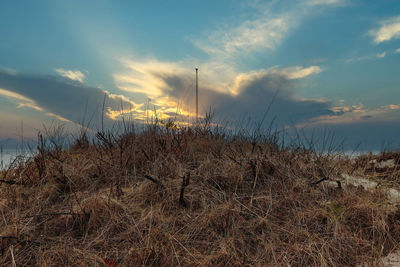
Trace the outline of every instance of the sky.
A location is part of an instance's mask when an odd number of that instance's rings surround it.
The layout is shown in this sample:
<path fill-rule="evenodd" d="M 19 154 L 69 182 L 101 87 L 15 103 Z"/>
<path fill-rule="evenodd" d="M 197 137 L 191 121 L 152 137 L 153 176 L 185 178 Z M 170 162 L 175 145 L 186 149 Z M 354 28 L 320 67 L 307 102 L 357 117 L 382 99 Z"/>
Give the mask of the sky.
<path fill-rule="evenodd" d="M 126 115 L 144 124 L 153 115 L 163 120 L 174 119 L 189 124 L 195 116 L 195 68 L 199 68 L 199 112 L 202 117 L 211 107 L 218 122 L 227 122 L 234 127 L 247 127 L 245 122 L 263 122 L 267 125 L 273 124 L 278 128 L 302 132 L 323 139 L 323 133 L 329 132 L 347 144 L 347 149 L 358 147 L 373 150 L 400 148 L 400 2 L 396 0 L 274 0 L 164 1 L 54 0 L 3 0 L 0 11 L 0 141 L 22 135 L 32 139 L 44 125 L 59 122 L 71 127 L 90 124 L 93 129 L 99 129 L 101 121 L 109 126 Z"/>

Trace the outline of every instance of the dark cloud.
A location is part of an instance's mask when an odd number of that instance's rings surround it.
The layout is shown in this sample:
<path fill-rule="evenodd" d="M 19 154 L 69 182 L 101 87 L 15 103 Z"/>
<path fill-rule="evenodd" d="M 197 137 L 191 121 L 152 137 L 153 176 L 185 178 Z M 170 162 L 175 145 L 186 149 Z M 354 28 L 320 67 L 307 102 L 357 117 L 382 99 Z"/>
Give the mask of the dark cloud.
<path fill-rule="evenodd" d="M 364 120 L 369 119 L 370 119 L 374 116 L 369 115 L 366 115 L 359 117 Z"/>
<path fill-rule="evenodd" d="M 274 118 L 282 126 L 289 124 L 297 124 L 322 115 L 332 115 L 336 114 L 331 110 L 332 105 L 330 102 L 307 99 L 297 99 L 293 91 L 294 84 L 292 80 L 287 79 L 287 76 L 277 73 L 268 73 L 253 78 L 249 77 L 238 89 L 239 93 L 234 95 L 217 92 L 209 85 L 200 84 L 199 95 L 200 106 L 203 113 L 210 108 L 214 109 L 217 117 L 226 118 L 230 118 L 232 123 L 239 120 L 243 119 L 243 116 L 249 117 L 255 121 L 261 120 L 270 104 L 271 106 L 268 115 L 269 120 Z M 185 76 L 171 75 L 159 75 L 158 77 L 162 79 L 167 86 L 165 92 L 170 96 L 185 103 L 186 107 L 193 110 L 195 95 L 194 84 L 194 80 Z"/>
<path fill-rule="evenodd" d="M 34 101 L 36 105 L 42 108 L 46 111 L 60 116 L 76 123 L 87 122 L 90 120 L 93 126 L 98 126 L 102 112 L 104 98 L 106 98 L 105 110 L 112 110 L 119 111 L 123 108 L 126 109 L 135 104 L 124 97 L 105 95 L 104 91 L 98 88 L 85 86 L 77 82 L 71 81 L 63 78 L 51 76 L 39 76 L 16 74 L 12 74 L 0 71 L 0 88 L 22 95 Z M 111 121 L 106 118 L 106 123 Z"/>

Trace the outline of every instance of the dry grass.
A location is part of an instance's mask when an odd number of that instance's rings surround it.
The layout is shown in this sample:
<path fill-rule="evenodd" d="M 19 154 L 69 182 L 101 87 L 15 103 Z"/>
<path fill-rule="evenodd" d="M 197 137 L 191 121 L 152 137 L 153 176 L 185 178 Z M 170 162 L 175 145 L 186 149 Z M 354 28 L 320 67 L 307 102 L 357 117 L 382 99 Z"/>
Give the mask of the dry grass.
<path fill-rule="evenodd" d="M 325 177 L 333 179 L 344 172 L 362 172 L 362 158 L 355 162 L 347 158 L 334 155 L 322 155 L 299 147 L 287 149 L 278 146 L 273 136 L 257 139 L 227 136 L 208 127 L 173 129 L 153 125 L 140 134 L 130 130 L 119 135 L 108 132 L 98 133 L 92 141 L 84 134 L 75 140 L 75 144 L 70 150 L 64 150 L 50 139 L 40 138 L 39 153 L 32 159 L 15 165 L 3 176 L 1 185 L 0 212 L 1 265 L 58 266 L 68 265 L 91 266 L 138 266 L 142 265 L 173 266 L 354 266 L 358 263 L 379 262 L 379 258 L 395 249 L 400 239 L 400 210 L 387 209 L 386 196 L 378 191 L 368 192 L 356 187 L 334 188 L 314 183 Z"/>

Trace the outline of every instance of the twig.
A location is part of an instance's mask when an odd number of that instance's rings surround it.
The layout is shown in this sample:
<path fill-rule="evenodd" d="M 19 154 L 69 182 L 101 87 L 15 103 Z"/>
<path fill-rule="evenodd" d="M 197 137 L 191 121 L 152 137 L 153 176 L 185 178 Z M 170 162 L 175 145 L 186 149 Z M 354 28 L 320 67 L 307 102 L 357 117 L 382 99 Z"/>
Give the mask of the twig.
<path fill-rule="evenodd" d="M 17 266 L 15 262 L 15 260 L 13 250 L 13 245 L 11 245 L 10 250 L 11 255 L 12 259 L 12 266 L 15 267 Z"/>
<path fill-rule="evenodd" d="M 229 155 L 226 154 L 227 157 L 240 166 L 242 166 L 242 164 L 234 158 Z"/>
<path fill-rule="evenodd" d="M 250 201 L 250 206 L 252 206 L 253 199 L 258 177 L 258 165 L 257 163 L 259 162 L 253 162 L 251 159 L 250 163 L 252 170 L 254 178 L 254 180 L 252 190 Z"/>
<path fill-rule="evenodd" d="M 73 189 L 72 186 L 76 185 L 75 184 L 72 179 L 64 174 L 63 175 L 64 179 L 68 179 L 70 181 L 71 185 L 70 184 L 71 191 L 74 195 L 76 201 L 79 207 L 85 216 L 89 216 L 90 215 L 90 211 L 89 213 L 85 211 L 81 204 L 81 202 L 76 193 Z"/>
<path fill-rule="evenodd" d="M 173 249 L 175 256 L 176 259 L 178 263 L 178 266 L 181 266 L 178 255 L 173 244 L 171 240 L 169 240 Z"/>
<path fill-rule="evenodd" d="M 327 177 L 323 177 L 323 178 L 317 181 L 312 183 L 312 185 L 316 185 L 322 182 L 329 180 L 329 178 Z"/>
<path fill-rule="evenodd" d="M 4 252 L 7 247 L 8 249 L 8 244 L 10 243 L 6 241 L 9 240 L 13 239 L 17 241 L 18 241 L 18 238 L 14 236 L 0 236 L 1 244 L 0 242 L 1 252 L 1 256 L 4 256 Z M 1 263 L 3 264 L 4 262 Z M 0 265 L 2 266 L 4 265 Z"/>
<path fill-rule="evenodd" d="M 190 179 L 190 172 L 187 172 L 186 176 L 183 176 L 182 184 L 181 189 L 179 201 L 179 204 L 184 207 L 187 207 L 187 205 L 184 199 L 184 192 L 185 188 L 189 185 Z"/>
<path fill-rule="evenodd" d="M 311 183 L 311 185 L 316 185 L 322 182 L 330 180 L 329 177 L 325 177 L 315 182 Z M 337 180 L 334 180 L 332 181 L 336 182 L 339 189 L 342 189 L 342 186 L 341 181 Z"/>
<path fill-rule="evenodd" d="M 40 217 L 46 216 L 50 216 L 67 215 L 75 216 L 78 215 L 86 215 L 84 214 L 77 213 L 65 212 L 57 212 L 53 213 L 47 213 L 31 215 L 25 216 L 21 218 L 25 218 L 23 219 L 27 218 Z"/>
<path fill-rule="evenodd" d="M 6 183 L 4 184 L 15 185 L 13 184 L 18 185 L 26 185 L 23 183 L 14 181 L 2 180 L 0 178 L 0 183 Z"/>
<path fill-rule="evenodd" d="M 145 175 L 144 177 L 149 180 L 153 182 L 158 185 L 164 189 L 166 189 L 165 186 L 161 183 L 162 182 L 158 180 L 149 175 Z"/>
<path fill-rule="evenodd" d="M 9 165 L 6 171 L 3 175 L 3 178 L 5 178 L 9 175 L 8 174 L 12 168 L 15 162 L 17 161 L 18 157 L 15 157 L 11 163 Z"/>
<path fill-rule="evenodd" d="M 149 156 L 147 154 L 143 148 L 142 151 L 142 152 L 147 159 L 147 160 L 151 161 Z"/>

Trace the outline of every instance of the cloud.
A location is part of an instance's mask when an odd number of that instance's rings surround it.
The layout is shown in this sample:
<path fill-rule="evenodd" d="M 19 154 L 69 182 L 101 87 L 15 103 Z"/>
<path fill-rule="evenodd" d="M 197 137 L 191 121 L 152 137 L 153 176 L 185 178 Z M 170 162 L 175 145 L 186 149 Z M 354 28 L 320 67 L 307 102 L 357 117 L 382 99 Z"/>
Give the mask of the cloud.
<path fill-rule="evenodd" d="M 210 34 L 206 40 L 193 40 L 194 45 L 200 48 L 208 54 L 220 57 L 232 57 L 246 53 L 250 53 L 264 49 L 274 49 L 283 39 L 286 35 L 288 31 L 292 26 L 294 17 L 284 14 L 273 16 L 266 11 L 254 19 L 244 21 L 237 27 L 226 31 L 226 29 L 217 31 Z"/>
<path fill-rule="evenodd" d="M 400 109 L 400 104 L 390 104 L 386 106 L 383 106 L 383 108 L 386 108 L 390 110 L 395 110 Z"/>
<path fill-rule="evenodd" d="M 364 120 L 373 118 L 373 116 L 369 115 L 366 115 L 359 117 Z"/>
<path fill-rule="evenodd" d="M 366 118 L 370 119 L 372 118 L 376 121 L 397 121 L 399 117 L 400 108 L 400 104 L 393 104 L 385 105 L 372 109 L 367 109 L 364 105 L 360 104 L 359 105 L 345 106 L 337 106 L 330 109 L 335 113 L 314 118 L 303 125 L 297 125 L 301 127 L 306 125 L 309 126 L 315 126 L 321 124 L 329 125 L 327 124 L 337 125 L 359 123 L 363 122 Z"/>
<path fill-rule="evenodd" d="M 202 98 L 201 106 L 206 109 L 209 105 L 229 107 L 228 99 L 239 102 L 240 98 L 249 96 L 246 88 L 254 88 L 250 85 L 258 79 L 269 77 L 268 82 L 277 81 L 279 76 L 282 83 L 277 87 L 281 91 L 285 91 L 285 85 L 294 87 L 295 81 L 322 72 L 322 67 L 315 66 L 272 67 L 244 72 L 238 70 L 237 63 L 241 58 L 266 50 L 274 50 L 285 38 L 306 16 L 312 15 L 313 5 L 304 1 L 299 1 L 284 9 L 276 8 L 277 1 L 272 1 L 268 3 L 253 2 L 251 8 L 255 9 L 251 15 L 246 15 L 237 23 L 223 25 L 198 37 L 189 38 L 193 45 L 204 51 L 210 57 L 203 61 L 188 58 L 178 62 L 165 62 L 154 59 L 129 59 L 123 56 L 120 60 L 125 70 L 114 73 L 113 77 L 116 85 L 121 90 L 131 93 L 145 102 L 150 98 L 152 103 L 160 112 L 169 113 L 175 108 L 187 116 L 193 115 L 193 90 L 195 86 L 194 75 L 194 66 L 199 67 L 200 83 Z M 290 97 L 291 101 L 302 104 L 292 105 L 296 107 L 308 104 L 320 105 L 324 101 L 305 99 L 293 93 Z M 345 1 L 322 1 L 318 4 L 331 5 L 336 5 Z M 269 96 L 263 88 L 259 83 L 262 92 Z M 323 114 L 328 113 L 324 109 Z"/>
<path fill-rule="evenodd" d="M 331 103 L 325 101 L 313 99 L 306 99 L 296 95 L 295 88 L 297 80 L 305 78 L 311 75 L 320 73 L 322 69 L 318 66 L 312 66 L 306 67 L 296 66 L 283 69 L 276 67 L 243 73 L 232 72 L 227 80 L 221 79 L 218 72 L 213 72 L 209 70 L 204 73 L 200 70 L 199 100 L 200 114 L 203 115 L 210 107 L 214 109 L 219 118 L 226 117 L 232 118 L 232 122 L 241 117 L 245 114 L 255 120 L 261 119 L 268 104 L 272 101 L 274 102 L 271 109 L 271 114 L 278 115 L 282 123 L 298 123 L 311 118 L 323 115 L 332 115 L 336 113 L 330 109 Z M 173 116 L 179 109 L 180 118 L 188 118 L 195 115 L 195 94 L 195 72 L 184 66 L 188 63 L 174 64 L 166 62 L 127 60 L 123 61 L 127 69 L 122 75 L 114 75 L 117 85 L 125 81 L 120 88 L 133 92 L 143 94 L 147 97 L 151 98 L 151 102 L 159 111 L 165 115 Z M 130 80 L 130 84 L 125 83 Z"/>
<path fill-rule="evenodd" d="M 379 53 L 375 56 L 378 58 L 384 58 L 386 56 L 386 52 L 381 52 L 383 53 Z"/>
<path fill-rule="evenodd" d="M 285 71 L 279 72 L 266 72 L 262 73 L 253 73 L 242 76 L 237 84 L 237 94 L 228 96 L 217 95 L 212 98 L 210 97 L 206 98 L 209 103 L 214 104 L 217 113 L 223 114 L 235 121 L 240 120 L 244 113 L 255 121 L 262 120 L 269 106 L 267 123 L 276 118 L 277 124 L 281 127 L 288 125 L 293 125 L 324 115 L 331 115 L 335 114 L 331 108 L 333 103 L 317 99 L 308 99 L 297 96 L 295 90 L 295 81 L 289 77 Z"/>
<path fill-rule="evenodd" d="M 14 100 L 17 102 L 18 102 L 18 108 L 26 107 L 34 109 L 39 111 L 43 111 L 43 108 L 42 108 L 36 104 L 36 102 L 31 99 L 24 96 L 20 94 L 0 88 L 0 96 L 5 97 L 9 99 Z"/>
<path fill-rule="evenodd" d="M 400 16 L 396 16 L 398 17 L 394 17 L 381 21 L 380 24 L 381 26 L 377 29 L 372 30 L 368 33 L 374 38 L 374 42 L 377 44 L 395 39 L 399 39 L 400 37 Z"/>
<path fill-rule="evenodd" d="M 317 66 L 312 66 L 305 68 L 304 68 L 300 66 L 295 66 L 297 67 L 288 68 L 282 71 L 287 75 L 288 79 L 300 79 L 304 78 L 313 74 L 318 74 L 322 72 L 322 71 L 321 67 Z"/>
<path fill-rule="evenodd" d="M 130 113 L 143 120 L 149 112 L 149 108 L 145 108 L 145 103 L 151 98 L 151 104 L 161 116 L 171 116 L 177 112 L 184 117 L 192 116 L 193 112 L 186 103 L 194 87 L 193 73 L 187 70 L 193 70 L 193 66 L 199 66 L 202 92 L 209 92 L 209 97 L 216 95 L 209 101 L 217 99 L 222 103 L 224 97 L 231 98 L 248 96 L 242 91 L 244 87 L 235 85 L 240 80 L 238 77 L 246 78 L 252 76 L 252 72 L 242 74 L 235 66 L 238 58 L 265 49 L 273 49 L 278 46 L 291 30 L 297 26 L 299 21 L 305 14 L 302 8 L 298 9 L 297 6 L 306 7 L 303 3 L 291 7 L 283 12 L 273 12 L 272 8 L 275 4 L 271 2 L 258 10 L 234 26 L 227 29 L 223 27 L 216 30 L 203 40 L 192 40 L 194 44 L 202 49 L 211 57 L 207 60 L 199 63 L 189 59 L 181 62 L 163 62 L 156 60 L 122 61 L 126 68 L 124 72 L 113 73 L 114 82 L 120 90 L 131 93 L 135 98 L 135 102 L 121 96 L 117 97 L 110 94 L 106 97 L 107 103 L 105 110 L 109 119 L 116 119 L 123 114 Z M 58 68 L 56 72 L 68 80 L 54 77 L 32 76 L 18 74 L 14 76 L 1 73 L 0 86 L 9 92 L 17 93 L 30 101 L 15 100 L 21 105 L 35 107 L 74 122 L 82 120 L 85 112 L 96 113 L 101 108 L 104 95 L 104 91 L 98 88 L 87 87 L 82 84 L 86 77 L 84 73 L 78 70 L 70 70 Z M 282 78 L 282 80 L 292 81 L 304 78 L 322 71 L 319 66 L 311 66 L 305 67 L 295 66 L 288 68 L 273 68 L 257 70 L 258 75 L 252 77 L 256 79 L 265 76 Z M 128 110 L 121 112 L 121 103 Z M 295 101 L 303 101 L 299 96 Z M 206 101 L 203 106 L 207 106 Z"/>
<path fill-rule="evenodd" d="M 35 103 L 32 100 L 24 96 L 14 92 L 6 90 L 0 88 L 0 95 L 2 95 L 4 97 L 15 99 L 21 102 L 26 102 Z"/>
<path fill-rule="evenodd" d="M 350 63 L 362 61 L 367 60 L 369 60 L 375 57 L 367 56 L 360 56 L 358 57 L 353 57 L 346 60 L 346 63 Z"/>
<path fill-rule="evenodd" d="M 201 62 L 190 58 L 177 62 L 163 62 L 156 59 L 129 59 L 124 57 L 119 60 L 126 69 L 113 74 L 115 83 L 119 89 L 131 93 L 136 97 L 141 98 L 142 102 L 150 103 L 162 114 L 166 117 L 171 116 L 178 112 L 183 120 L 195 115 L 194 92 L 195 85 L 194 66 L 199 67 L 200 85 L 200 109 L 202 115 L 210 107 L 214 108 L 219 117 L 229 117 L 232 122 L 246 115 L 256 120 L 262 118 L 269 103 L 273 101 L 270 111 L 271 118 L 279 115 L 281 126 L 300 123 L 323 116 L 341 116 L 333 108 L 333 104 L 326 100 L 305 98 L 297 94 L 295 89 L 299 80 L 323 72 L 320 66 L 267 67 L 263 69 L 252 70 L 247 72 L 240 71 L 237 66 L 238 61 L 245 56 L 250 56 L 258 52 L 277 48 L 290 32 L 299 25 L 302 19 L 312 15 L 312 11 L 320 5 L 331 6 L 343 5 L 345 1 L 317 1 L 313 2 L 299 1 L 283 11 L 274 12 L 273 8 L 277 0 L 266 4 L 255 3 L 257 10 L 243 20 L 238 23 L 220 27 L 199 37 L 189 39 L 196 46 L 208 54 L 209 58 Z"/>
<path fill-rule="evenodd" d="M 192 37 L 188 39 L 196 46 L 212 57 L 222 58 L 226 60 L 233 59 L 260 51 L 269 50 L 273 50 L 278 47 L 291 31 L 297 27 L 306 18 L 313 15 L 313 11 L 319 6 L 343 6 L 348 0 L 305 0 L 295 2 L 291 6 L 286 6 L 284 10 L 275 7 L 279 1 L 270 1 L 269 3 L 253 2 L 250 6 L 254 8 L 254 12 L 252 12 L 252 16 L 248 17 L 237 24 L 226 24 L 211 32 L 206 32 L 202 37 Z"/>
<path fill-rule="evenodd" d="M 311 6 L 324 5 L 343 5 L 347 2 L 343 0 L 308 0 L 306 3 Z"/>
<path fill-rule="evenodd" d="M 350 63 L 364 61 L 380 59 L 384 58 L 387 54 L 387 53 L 385 50 L 384 52 L 375 54 L 376 55 L 371 55 L 355 57 L 350 58 L 346 60 L 346 63 Z"/>
<path fill-rule="evenodd" d="M 193 88 L 195 84 L 193 66 L 195 65 L 192 61 L 170 62 L 164 62 L 153 59 L 147 60 L 143 60 L 122 58 L 120 61 L 125 68 L 125 70 L 121 72 L 113 74 L 114 80 L 119 89 L 129 92 L 145 95 L 148 98 L 155 98 L 168 95 L 168 92 L 172 92 L 173 88 L 167 83 L 164 77 L 186 77 L 187 86 Z M 307 66 L 309 67 L 296 66 L 284 68 L 274 67 L 241 73 L 233 66 L 223 62 L 213 61 L 209 61 L 197 65 L 199 68 L 199 74 L 201 81 L 203 87 L 211 88 L 216 91 L 224 93 L 233 93 L 238 92 L 234 85 L 240 78 L 250 74 L 262 75 L 267 73 L 284 75 L 287 79 L 301 79 L 313 75 L 321 73 L 323 69 L 319 66 Z"/>
<path fill-rule="evenodd" d="M 58 73 L 63 77 L 67 78 L 71 80 L 77 81 L 81 83 L 83 82 L 86 77 L 81 71 L 77 70 L 67 70 L 59 68 L 54 70 Z"/>
<path fill-rule="evenodd" d="M 106 115 L 105 120 L 110 123 L 119 116 L 126 113 L 141 112 L 139 105 L 124 96 L 113 94 L 109 94 L 102 89 L 85 86 L 79 83 L 71 83 L 66 80 L 50 76 L 38 76 L 18 74 L 13 75 L 5 72 L 0 72 L 0 94 L 4 97 L 13 98 L 19 107 L 26 106 L 41 111 L 65 121 L 71 121 L 75 123 L 90 122 L 95 126 L 99 126 L 99 118 L 102 114 L 103 102 L 106 103 L 104 107 Z"/>
<path fill-rule="evenodd" d="M 0 66 L 0 71 L 3 72 L 7 73 L 11 75 L 16 75 L 17 73 L 17 71 L 15 69 L 3 67 Z"/>
<path fill-rule="evenodd" d="M 128 92 L 145 94 L 146 96 L 151 98 L 161 96 L 166 85 L 156 76 L 161 73 L 166 74 L 181 73 L 185 71 L 185 69 L 177 63 L 167 62 L 163 62 L 155 60 L 137 61 L 138 60 L 133 61 L 126 59 L 121 59 L 121 62 L 126 69 L 124 72 L 112 74 L 116 84 L 120 89 Z"/>
<path fill-rule="evenodd" d="M 395 50 L 395 53 L 400 53 L 400 48 L 399 48 Z"/>

